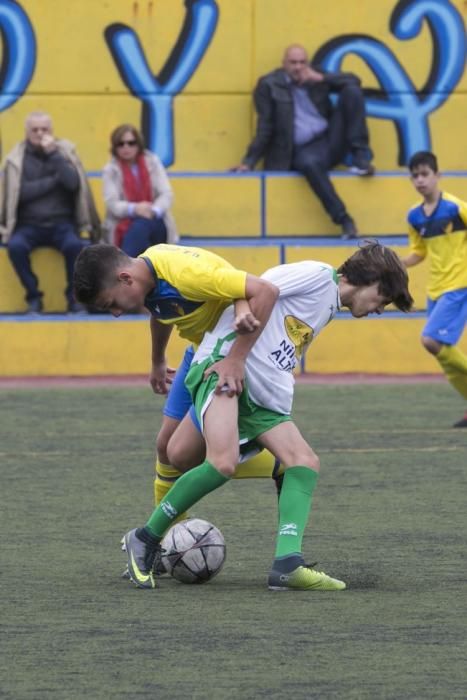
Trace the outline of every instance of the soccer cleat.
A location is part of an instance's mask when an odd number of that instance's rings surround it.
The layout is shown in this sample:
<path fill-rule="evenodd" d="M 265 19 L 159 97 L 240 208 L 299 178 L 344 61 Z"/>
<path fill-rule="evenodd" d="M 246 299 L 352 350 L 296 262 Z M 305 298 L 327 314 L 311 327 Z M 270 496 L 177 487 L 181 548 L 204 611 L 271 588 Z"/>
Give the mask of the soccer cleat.
<path fill-rule="evenodd" d="M 123 547 L 127 553 L 128 561 L 127 565 L 129 578 L 135 585 L 141 588 L 154 588 L 156 586 L 152 569 L 156 557 L 156 553 L 159 548 L 159 544 L 151 544 L 144 542 L 137 537 L 135 528 L 124 535 L 123 542 Z"/>
<path fill-rule="evenodd" d="M 459 421 L 455 423 L 452 427 L 457 428 L 467 428 L 467 413 L 465 413 L 464 417 Z"/>
<path fill-rule="evenodd" d="M 165 550 L 164 551 L 160 546 L 156 551 L 152 571 L 154 575 L 159 577 L 164 575 L 168 573 L 166 568 L 162 560 L 162 555 Z"/>
<path fill-rule="evenodd" d="M 322 572 L 317 571 L 313 568 L 302 565 L 298 567 L 289 573 L 284 573 L 273 568 L 270 573 L 268 579 L 268 588 L 274 591 L 297 590 L 325 590 L 329 591 L 336 590 L 344 590 L 347 586 L 343 581 L 333 578 Z"/>

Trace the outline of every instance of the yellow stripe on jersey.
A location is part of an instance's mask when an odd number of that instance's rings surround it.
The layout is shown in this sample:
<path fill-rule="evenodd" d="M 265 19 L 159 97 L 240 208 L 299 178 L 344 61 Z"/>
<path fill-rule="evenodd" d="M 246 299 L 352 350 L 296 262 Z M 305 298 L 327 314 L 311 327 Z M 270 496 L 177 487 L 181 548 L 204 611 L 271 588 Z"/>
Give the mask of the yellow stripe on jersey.
<path fill-rule="evenodd" d="M 164 324 L 173 324 L 177 326 L 180 336 L 196 344 L 200 343 L 205 332 L 212 329 L 223 311 L 236 299 L 245 298 L 247 273 L 237 269 L 221 257 L 207 250 L 191 247 L 162 244 L 148 249 L 140 256 L 151 264 L 158 281 L 158 286 L 151 295 L 154 309 L 158 306 L 158 293 L 160 293 L 160 303 L 166 303 L 169 299 L 169 312 L 160 316 L 151 309 L 152 313 Z M 193 310 L 188 303 L 184 308 L 184 300 L 188 302 L 200 302 L 192 305 Z"/>
<path fill-rule="evenodd" d="M 429 258 L 429 280 L 427 290 L 428 295 L 433 301 L 446 292 L 467 288 L 467 203 L 448 193 L 442 193 L 440 200 L 434 212 L 429 216 L 425 215 L 422 204 L 413 207 L 408 214 L 410 250 L 420 256 Z"/>

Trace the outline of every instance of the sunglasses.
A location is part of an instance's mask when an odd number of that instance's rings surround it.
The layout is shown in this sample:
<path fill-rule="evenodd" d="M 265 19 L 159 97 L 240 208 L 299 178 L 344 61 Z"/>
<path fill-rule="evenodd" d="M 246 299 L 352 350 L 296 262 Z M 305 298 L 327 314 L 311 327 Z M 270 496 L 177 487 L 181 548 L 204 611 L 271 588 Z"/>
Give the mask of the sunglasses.
<path fill-rule="evenodd" d="M 126 145 L 129 146 L 133 146 L 137 145 L 137 141 L 135 140 L 127 140 L 125 141 L 121 141 L 117 143 L 117 147 L 122 147 Z"/>

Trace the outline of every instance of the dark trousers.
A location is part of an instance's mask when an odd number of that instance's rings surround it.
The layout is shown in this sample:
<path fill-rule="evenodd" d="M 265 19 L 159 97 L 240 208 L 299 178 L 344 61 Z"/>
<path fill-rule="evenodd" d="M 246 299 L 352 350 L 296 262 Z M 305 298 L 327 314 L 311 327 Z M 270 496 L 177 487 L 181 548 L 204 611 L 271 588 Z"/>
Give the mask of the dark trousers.
<path fill-rule="evenodd" d="M 19 225 L 13 232 L 7 246 L 9 257 L 22 284 L 26 291 L 26 300 L 30 302 L 43 296 L 38 287 L 38 280 L 31 267 L 30 254 L 36 247 L 51 247 L 60 251 L 65 259 L 67 282 L 65 293 L 68 302 L 73 301 L 72 288 L 72 282 L 74 266 L 77 256 L 86 243 L 80 239 L 73 224 L 69 221 L 51 226 Z"/>
<path fill-rule="evenodd" d="M 292 169 L 298 171 L 304 175 L 312 189 L 320 200 L 324 208 L 334 222 L 340 224 L 347 213 L 344 202 L 340 199 L 328 175 L 328 171 L 342 161 L 349 152 L 367 151 L 369 141 L 365 115 L 365 108 L 363 94 L 359 86 L 348 86 L 341 91 L 337 103 L 330 118 L 327 132 L 322 136 L 308 143 L 294 148 Z"/>
<path fill-rule="evenodd" d="M 131 257 L 135 257 L 142 253 L 150 246 L 167 242 L 167 230 L 164 222 L 162 218 L 157 218 L 147 219 L 143 217 L 136 217 L 125 234 L 120 248 Z"/>

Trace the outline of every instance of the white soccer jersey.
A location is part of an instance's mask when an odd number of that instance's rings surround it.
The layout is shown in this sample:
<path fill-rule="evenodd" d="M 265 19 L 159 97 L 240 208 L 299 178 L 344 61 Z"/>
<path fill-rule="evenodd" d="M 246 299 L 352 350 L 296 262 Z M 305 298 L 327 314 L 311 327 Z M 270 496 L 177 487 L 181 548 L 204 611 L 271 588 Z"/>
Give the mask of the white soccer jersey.
<path fill-rule="evenodd" d="M 329 264 L 312 261 L 303 261 L 298 263 L 286 264 L 269 269 L 261 276 L 279 287 L 280 293 L 269 320 L 262 333 L 250 352 L 246 362 L 246 375 L 249 394 L 256 404 L 285 415 L 290 414 L 292 409 L 294 380 L 293 371 L 313 339 L 334 316 L 340 305 L 336 272 Z M 194 362 L 200 362 L 210 355 L 214 349 L 225 357 L 234 340 L 222 340 L 232 333 L 234 324 L 234 307 L 230 306 L 223 313 L 212 332 L 206 334 L 194 357 Z"/>

